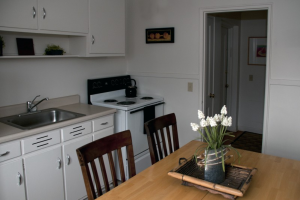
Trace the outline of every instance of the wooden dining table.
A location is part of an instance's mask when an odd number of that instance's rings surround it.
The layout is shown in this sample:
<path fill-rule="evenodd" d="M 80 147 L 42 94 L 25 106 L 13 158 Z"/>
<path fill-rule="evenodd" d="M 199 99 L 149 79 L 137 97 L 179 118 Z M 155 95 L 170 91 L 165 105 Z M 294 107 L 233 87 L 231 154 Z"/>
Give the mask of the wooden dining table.
<path fill-rule="evenodd" d="M 220 200 L 225 199 L 221 194 L 213 194 L 207 191 L 197 189 L 197 188 L 182 185 L 182 180 L 174 178 L 168 175 L 168 172 L 178 166 L 179 158 L 185 157 L 186 158 L 191 157 L 198 146 L 203 143 L 199 141 L 191 141 L 173 153 L 143 171 L 100 197 L 96 200 L 103 200 L 107 199 L 112 200 L 124 199 L 128 200 L 132 199 L 145 200 L 149 199 L 158 200 L 177 200 L 175 199 L 184 200 L 202 199 L 205 200 Z M 296 200 L 300 199 L 300 161 L 253 152 L 239 149 L 241 156 L 239 165 L 257 168 L 257 172 L 253 176 L 249 187 L 243 196 L 237 198 L 243 200 L 282 200 L 286 199 L 291 200 Z"/>

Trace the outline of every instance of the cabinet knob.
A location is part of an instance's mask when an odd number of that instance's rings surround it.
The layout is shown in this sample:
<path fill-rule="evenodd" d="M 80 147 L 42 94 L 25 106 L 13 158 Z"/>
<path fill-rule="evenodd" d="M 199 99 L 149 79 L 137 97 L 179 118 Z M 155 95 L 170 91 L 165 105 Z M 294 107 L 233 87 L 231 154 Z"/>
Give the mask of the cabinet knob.
<path fill-rule="evenodd" d="M 22 181 L 22 177 L 20 173 L 18 171 L 17 177 L 18 185 L 21 185 Z"/>
<path fill-rule="evenodd" d="M 36 10 L 34 6 L 33 8 L 33 18 L 37 17 L 36 16 Z"/>
<path fill-rule="evenodd" d="M 71 164 L 70 163 L 70 157 L 71 156 L 67 155 L 67 165 Z"/>
<path fill-rule="evenodd" d="M 58 165 L 57 169 L 60 169 L 61 167 L 61 159 L 59 157 L 57 161 Z"/>
<path fill-rule="evenodd" d="M 46 11 L 44 7 L 43 9 L 43 19 L 47 18 L 46 17 Z"/>

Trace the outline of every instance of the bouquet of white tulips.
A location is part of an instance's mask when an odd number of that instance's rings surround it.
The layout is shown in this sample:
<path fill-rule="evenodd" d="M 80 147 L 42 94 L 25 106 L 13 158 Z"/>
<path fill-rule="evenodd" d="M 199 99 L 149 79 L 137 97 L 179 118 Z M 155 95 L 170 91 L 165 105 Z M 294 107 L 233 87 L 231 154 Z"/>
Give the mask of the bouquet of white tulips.
<path fill-rule="evenodd" d="M 192 129 L 199 132 L 203 139 L 207 144 L 207 146 L 202 148 L 200 147 L 196 149 L 195 156 L 199 154 L 200 151 L 212 149 L 215 150 L 215 151 L 217 155 L 217 149 L 221 148 L 221 147 L 225 148 L 234 149 L 237 154 L 239 158 L 241 154 L 230 145 L 224 145 L 225 140 L 223 141 L 225 135 L 233 137 L 235 137 L 236 136 L 230 134 L 233 132 L 227 132 L 227 127 L 230 127 L 232 124 L 232 117 L 227 117 L 227 110 L 225 105 L 224 105 L 221 110 L 221 114 L 216 114 L 212 117 L 207 116 L 205 120 L 205 116 L 202 111 L 198 110 L 198 117 L 200 121 L 200 123 L 199 124 L 193 123 L 191 123 Z M 224 161 L 222 158 L 223 170 L 225 170 Z M 223 154 L 223 151 L 221 151 L 222 153 Z"/>

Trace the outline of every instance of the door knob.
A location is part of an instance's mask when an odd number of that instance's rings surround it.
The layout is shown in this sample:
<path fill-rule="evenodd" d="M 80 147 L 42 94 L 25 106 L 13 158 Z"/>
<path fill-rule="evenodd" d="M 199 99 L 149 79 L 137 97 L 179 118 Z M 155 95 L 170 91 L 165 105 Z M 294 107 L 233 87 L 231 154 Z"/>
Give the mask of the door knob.
<path fill-rule="evenodd" d="M 214 94 L 210 93 L 209 97 L 212 98 L 216 97 L 215 96 Z"/>

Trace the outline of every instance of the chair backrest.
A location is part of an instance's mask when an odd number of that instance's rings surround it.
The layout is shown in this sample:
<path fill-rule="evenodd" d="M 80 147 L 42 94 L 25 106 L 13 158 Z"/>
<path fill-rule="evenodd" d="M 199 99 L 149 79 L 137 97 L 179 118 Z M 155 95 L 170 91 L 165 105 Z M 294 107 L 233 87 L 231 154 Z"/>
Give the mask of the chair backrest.
<path fill-rule="evenodd" d="M 172 114 L 165 115 L 154 119 L 149 121 L 144 124 L 147 134 L 148 143 L 151 157 L 151 161 L 153 165 L 154 164 L 168 155 L 174 152 L 175 150 L 179 149 L 179 142 L 178 137 L 177 126 L 176 117 L 174 113 L 170 113 Z M 159 143 L 156 141 L 161 141 L 162 145 L 156 145 Z M 170 125 L 172 128 L 172 135 L 170 132 Z M 168 149 L 167 147 L 166 140 L 168 143 Z M 163 146 L 163 150 L 162 152 L 162 148 Z M 169 154 L 168 153 L 169 150 Z"/>
<path fill-rule="evenodd" d="M 100 182 L 97 170 L 94 160 L 98 158 L 101 169 L 104 184 L 106 192 L 110 191 L 107 175 L 103 158 L 103 155 L 107 154 L 109 162 L 112 179 L 114 188 L 118 185 L 113 157 L 114 150 L 116 150 L 118 159 L 119 166 L 121 177 L 121 181 L 125 183 L 125 174 L 122 155 L 121 150 L 122 147 L 126 147 L 127 151 L 127 155 L 129 174 L 130 178 L 136 175 L 131 133 L 128 129 L 125 131 L 121 132 L 99 139 L 81 147 L 76 150 L 83 176 L 85 185 L 87 191 L 88 199 L 91 200 L 97 198 L 93 181 L 94 180 L 98 196 L 102 195 L 102 191 Z"/>

